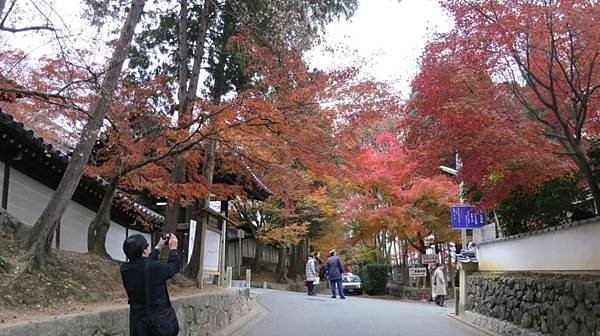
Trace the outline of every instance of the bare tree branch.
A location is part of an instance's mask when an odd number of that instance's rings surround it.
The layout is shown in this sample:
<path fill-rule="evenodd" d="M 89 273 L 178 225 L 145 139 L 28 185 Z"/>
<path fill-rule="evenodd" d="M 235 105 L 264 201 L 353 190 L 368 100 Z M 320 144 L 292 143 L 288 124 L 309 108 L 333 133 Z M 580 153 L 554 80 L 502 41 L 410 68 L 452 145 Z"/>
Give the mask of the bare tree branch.
<path fill-rule="evenodd" d="M 54 28 L 50 26 L 45 25 L 41 26 L 34 26 L 18 28 L 0 26 L 0 31 L 5 31 L 13 33 L 16 33 L 30 31 L 39 31 L 44 30 L 51 31 L 55 31 L 55 28 Z"/>

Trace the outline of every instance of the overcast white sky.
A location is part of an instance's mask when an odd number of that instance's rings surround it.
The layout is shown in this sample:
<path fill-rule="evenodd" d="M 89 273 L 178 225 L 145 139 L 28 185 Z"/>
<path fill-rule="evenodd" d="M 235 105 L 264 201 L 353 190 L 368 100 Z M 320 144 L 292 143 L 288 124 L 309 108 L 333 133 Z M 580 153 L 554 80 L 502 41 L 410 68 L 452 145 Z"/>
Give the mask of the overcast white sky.
<path fill-rule="evenodd" d="M 364 76 L 371 76 L 378 80 L 388 82 L 396 89 L 400 91 L 403 97 L 408 97 L 410 82 L 418 70 L 418 59 L 429 37 L 436 32 L 444 32 L 450 30 L 452 26 L 452 21 L 443 11 L 436 0 L 361 0 L 359 7 L 351 21 L 335 22 L 328 26 L 325 45 L 319 47 L 308 53 L 306 57 L 312 67 L 323 69 L 341 67 L 354 64 L 357 55 L 366 61 Z"/>
<path fill-rule="evenodd" d="M 443 11 L 436 0 L 360 0 L 359 6 L 351 20 L 331 23 L 328 27 L 324 43 L 306 54 L 306 58 L 312 68 L 327 69 L 355 65 L 362 60 L 364 68 L 363 75 L 382 81 L 388 82 L 406 98 L 409 94 L 409 84 L 418 69 L 418 59 L 428 39 L 436 32 L 448 31 L 452 25 L 451 20 Z M 78 0 L 61 0 L 54 3 L 55 13 L 48 13 L 54 22 L 74 35 L 73 44 L 79 48 L 93 50 L 91 58 L 103 63 L 102 57 L 107 54 L 105 42 L 110 34 L 108 29 L 98 30 L 89 26 L 79 17 L 81 5 Z M 13 45 L 34 54 L 43 53 L 56 53 L 44 40 L 24 33 L 18 39 L 10 41 Z M 49 35 L 47 40 L 52 40 L 53 36 Z"/>

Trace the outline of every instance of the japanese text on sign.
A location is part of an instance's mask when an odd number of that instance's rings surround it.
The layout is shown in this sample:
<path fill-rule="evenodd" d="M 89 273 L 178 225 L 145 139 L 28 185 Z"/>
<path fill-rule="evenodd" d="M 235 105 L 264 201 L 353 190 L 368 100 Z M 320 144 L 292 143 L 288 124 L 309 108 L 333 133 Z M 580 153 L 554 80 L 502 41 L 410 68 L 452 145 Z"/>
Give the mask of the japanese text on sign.
<path fill-rule="evenodd" d="M 422 264 L 433 264 L 438 263 L 439 259 L 437 254 L 424 254 L 422 255 L 421 256 Z"/>
<path fill-rule="evenodd" d="M 487 215 L 485 211 L 475 211 L 475 207 L 471 206 L 451 206 L 451 227 L 456 229 L 471 228 L 478 228 L 486 225 L 487 221 Z"/>
<path fill-rule="evenodd" d="M 427 273 L 427 269 L 424 267 L 418 267 L 414 268 L 409 268 L 409 276 L 412 277 L 426 277 Z"/>

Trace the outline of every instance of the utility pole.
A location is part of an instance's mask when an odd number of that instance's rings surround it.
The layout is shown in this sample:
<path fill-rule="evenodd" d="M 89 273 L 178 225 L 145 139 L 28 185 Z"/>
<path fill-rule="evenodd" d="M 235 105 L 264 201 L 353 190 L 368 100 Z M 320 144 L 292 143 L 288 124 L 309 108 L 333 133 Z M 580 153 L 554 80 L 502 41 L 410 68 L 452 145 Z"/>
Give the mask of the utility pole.
<path fill-rule="evenodd" d="M 462 163 L 457 152 L 455 155 L 455 170 L 449 167 L 443 166 L 438 166 L 442 171 L 448 174 L 459 177 L 460 171 L 462 167 Z M 464 182 L 459 179 L 459 204 L 464 205 L 465 198 L 464 200 L 465 191 Z M 467 245 L 467 229 L 462 227 L 461 232 L 462 242 L 462 246 L 461 253 L 462 249 L 466 249 Z"/>
<path fill-rule="evenodd" d="M 465 204 L 464 203 L 465 199 L 464 200 L 465 191 L 464 182 L 461 180 L 459 184 L 459 203 L 461 206 Z M 467 228 L 462 228 L 461 231 L 462 243 L 462 247 L 461 251 L 462 253 L 462 249 L 466 249 L 467 247 Z M 462 168 L 462 161 L 461 161 L 458 153 L 456 153 L 455 156 L 455 163 L 457 174 L 458 177 L 460 175 L 460 171 Z"/>

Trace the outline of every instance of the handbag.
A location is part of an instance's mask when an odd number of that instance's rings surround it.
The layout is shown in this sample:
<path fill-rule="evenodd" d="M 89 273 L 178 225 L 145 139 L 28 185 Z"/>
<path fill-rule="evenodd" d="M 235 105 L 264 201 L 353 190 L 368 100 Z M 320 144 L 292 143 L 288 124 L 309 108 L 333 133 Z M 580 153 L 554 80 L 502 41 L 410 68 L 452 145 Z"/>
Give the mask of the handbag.
<path fill-rule="evenodd" d="M 317 276 L 315 281 L 313 281 L 313 285 L 315 285 L 315 286 L 320 284 L 320 277 Z"/>
<path fill-rule="evenodd" d="M 150 307 L 150 286 L 149 267 L 150 263 L 148 260 L 145 265 L 145 285 L 146 305 L 146 309 L 148 325 L 151 335 L 160 336 L 174 336 L 178 334 L 179 330 L 179 326 L 175 312 L 170 303 L 170 300 L 167 294 L 167 300 L 169 300 L 169 307 L 165 308 L 158 312 L 152 313 Z"/>

